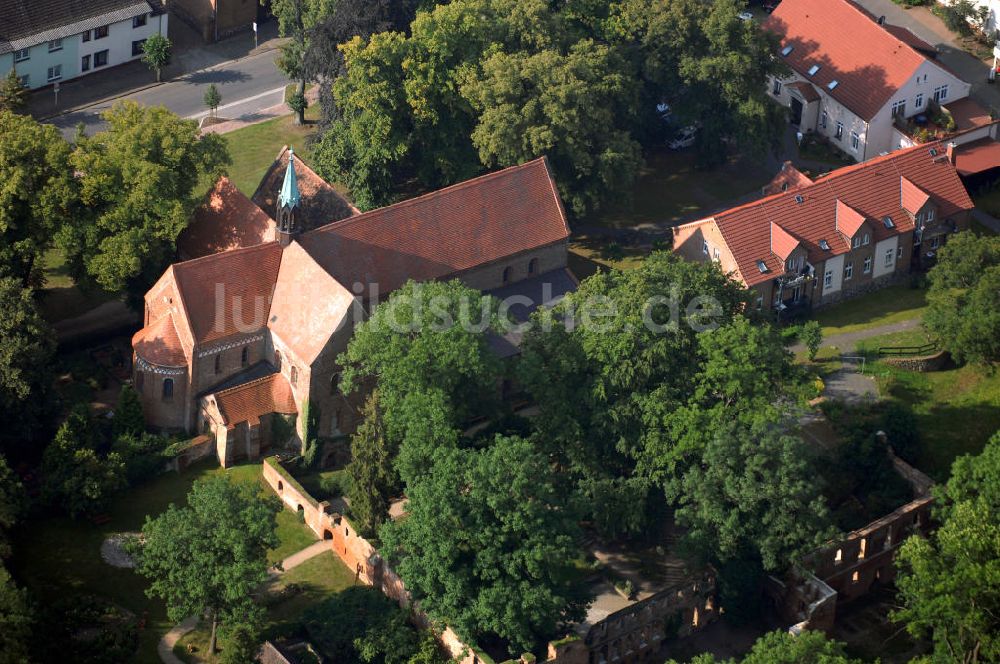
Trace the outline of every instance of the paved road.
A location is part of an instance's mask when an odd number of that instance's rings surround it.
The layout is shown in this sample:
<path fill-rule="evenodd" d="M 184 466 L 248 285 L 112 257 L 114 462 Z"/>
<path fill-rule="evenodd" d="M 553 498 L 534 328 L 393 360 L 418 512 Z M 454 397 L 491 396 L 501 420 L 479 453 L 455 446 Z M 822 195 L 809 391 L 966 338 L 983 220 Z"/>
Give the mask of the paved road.
<path fill-rule="evenodd" d="M 249 115 L 282 102 L 284 88 L 290 81 L 274 64 L 279 52 L 273 50 L 185 75 L 173 81 L 124 96 L 146 105 L 163 105 L 183 117 L 198 118 L 206 113 L 203 97 L 208 86 L 214 83 L 222 95 L 221 116 L 234 118 Z M 73 138 L 78 123 L 84 122 L 88 135 L 104 127 L 99 114 L 111 106 L 114 101 L 107 101 L 47 120 L 61 129 L 66 138 Z"/>

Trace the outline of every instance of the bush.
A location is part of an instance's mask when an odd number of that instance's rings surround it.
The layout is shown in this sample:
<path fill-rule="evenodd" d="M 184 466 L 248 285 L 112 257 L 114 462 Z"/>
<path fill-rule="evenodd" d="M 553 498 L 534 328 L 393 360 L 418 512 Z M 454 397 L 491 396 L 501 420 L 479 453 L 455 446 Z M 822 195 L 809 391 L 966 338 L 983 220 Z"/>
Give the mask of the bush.
<path fill-rule="evenodd" d="M 320 488 L 327 498 L 331 499 L 341 497 L 346 493 L 347 487 L 347 480 L 339 474 L 333 475 L 323 476 L 320 481 Z"/>

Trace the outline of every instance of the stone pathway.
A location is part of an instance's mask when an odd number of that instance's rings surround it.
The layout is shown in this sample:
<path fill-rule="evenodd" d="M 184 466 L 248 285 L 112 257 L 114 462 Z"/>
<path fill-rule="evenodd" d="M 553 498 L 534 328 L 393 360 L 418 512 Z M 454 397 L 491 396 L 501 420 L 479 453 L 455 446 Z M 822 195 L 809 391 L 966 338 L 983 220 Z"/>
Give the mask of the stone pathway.
<path fill-rule="evenodd" d="M 198 620 L 197 616 L 191 616 L 172 628 L 162 637 L 157 646 L 158 655 L 164 664 L 185 664 L 173 652 L 173 648 L 182 637 L 196 627 Z M 329 541 L 320 540 L 301 550 L 289 556 L 282 561 L 282 571 L 272 568 L 268 571 L 272 576 L 272 580 L 281 574 L 300 565 L 308 560 L 332 549 Z"/>
<path fill-rule="evenodd" d="M 911 319 L 860 330 L 832 335 L 823 339 L 823 347 L 834 347 L 849 354 L 854 354 L 855 344 L 859 341 L 887 334 L 916 329 L 921 325 L 921 317 Z M 796 343 L 788 348 L 794 353 L 804 352 L 807 348 L 801 343 Z"/>

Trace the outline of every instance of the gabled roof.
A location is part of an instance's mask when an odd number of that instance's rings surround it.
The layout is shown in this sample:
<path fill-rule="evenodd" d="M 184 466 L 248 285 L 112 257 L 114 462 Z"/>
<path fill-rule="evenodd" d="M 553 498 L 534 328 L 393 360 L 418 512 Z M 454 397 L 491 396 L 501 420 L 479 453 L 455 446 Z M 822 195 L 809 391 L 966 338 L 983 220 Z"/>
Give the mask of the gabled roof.
<path fill-rule="evenodd" d="M 867 13 L 849 0 L 783 0 L 762 25 L 764 29 L 780 35 L 782 50 L 793 47 L 788 56 L 778 56 L 798 73 L 863 119 L 870 120 L 880 111 L 926 60 L 925 56 L 876 21 Z M 820 68 L 812 75 L 807 74 L 815 64 Z M 828 86 L 834 81 L 838 82 L 832 89 Z"/>
<path fill-rule="evenodd" d="M 297 189 L 300 195 L 300 201 L 296 211 L 297 231 L 307 231 L 358 214 L 358 210 L 343 196 L 317 174 L 296 153 L 294 163 Z M 253 202 L 273 219 L 277 219 L 277 199 L 285 183 L 289 159 L 289 146 L 284 146 L 264 175 L 252 197 Z"/>
<path fill-rule="evenodd" d="M 787 87 L 798 92 L 807 103 L 811 103 L 820 99 L 820 96 L 815 87 L 811 83 L 804 81 L 797 81 L 788 84 Z"/>
<path fill-rule="evenodd" d="M 276 237 L 276 222 L 236 188 L 228 178 L 223 175 L 209 193 L 204 203 L 197 208 L 190 224 L 182 231 L 177 240 L 178 252 L 183 259 L 192 259 L 238 248 L 274 241 Z"/>
<path fill-rule="evenodd" d="M 400 287 L 408 280 L 425 281 L 449 276 L 461 271 L 495 262 L 522 252 L 568 239 L 569 231 L 557 190 L 544 157 L 523 164 L 475 178 L 429 194 L 333 223 L 304 235 L 300 241 L 312 257 L 344 286 L 352 288 L 355 283 L 376 284 L 383 296 Z"/>
<path fill-rule="evenodd" d="M 332 334 L 350 314 L 354 295 L 320 267 L 298 243 L 293 241 L 283 251 L 271 309 L 268 318 L 268 326 L 304 363 L 311 364 L 323 349 Z"/>
<path fill-rule="evenodd" d="M 843 235 L 845 239 L 849 240 L 854 237 L 865 222 L 865 216 L 855 210 L 838 198 L 835 207 L 835 222 L 836 230 Z"/>
<path fill-rule="evenodd" d="M 771 221 L 770 226 L 770 244 L 771 252 L 777 256 L 783 261 L 786 261 L 791 254 L 800 244 L 797 239 L 777 224 Z"/>
<path fill-rule="evenodd" d="M 266 324 L 281 257 L 281 247 L 275 242 L 237 249 L 174 264 L 172 268 L 177 288 L 187 319 L 178 323 L 188 325 L 195 343 L 203 344 L 232 335 L 262 329 Z"/>
<path fill-rule="evenodd" d="M 173 315 L 168 313 L 135 333 L 132 338 L 132 347 L 136 354 L 148 363 L 160 366 L 171 367 L 181 367 L 187 365 L 186 357 L 173 320 Z"/>
<path fill-rule="evenodd" d="M 834 171 L 805 187 L 765 198 L 721 212 L 713 218 L 736 262 L 739 275 L 748 286 L 766 281 L 784 273 L 784 262 L 771 249 L 771 230 L 775 224 L 795 237 L 807 251 L 809 261 L 813 264 L 850 250 L 850 245 L 838 231 L 838 207 L 845 205 L 863 219 L 881 220 L 888 215 L 893 221 L 892 229 L 881 223 L 870 223 L 874 242 L 915 229 L 913 219 L 904 209 L 900 194 L 901 182 L 905 179 L 930 195 L 942 218 L 973 208 L 973 204 L 959 178 L 956 169 L 945 156 L 945 147 L 938 143 L 918 146 Z M 763 274 L 757 267 L 758 260 L 763 260 L 768 271 Z M 824 239 L 831 249 L 825 250 L 819 246 Z"/>
<path fill-rule="evenodd" d="M 812 180 L 793 165 L 791 161 L 785 161 L 782 165 L 780 170 L 770 182 L 762 188 L 762 195 L 769 195 L 794 190 L 812 183 Z"/>
<path fill-rule="evenodd" d="M 78 34 L 86 30 L 153 12 L 154 8 L 145 0 L 0 0 L 0 55 L 53 40 Z"/>
<path fill-rule="evenodd" d="M 925 191 L 905 177 L 901 177 L 900 190 L 901 204 L 904 210 L 915 216 L 931 197 Z"/>
<path fill-rule="evenodd" d="M 972 175 L 1000 167 L 1000 143 L 988 136 L 962 145 L 955 148 L 955 158 L 956 168 L 962 176 Z"/>
<path fill-rule="evenodd" d="M 231 427 L 244 421 L 252 425 L 257 424 L 262 416 L 272 413 L 289 414 L 296 414 L 297 410 L 289 384 L 282 374 L 276 373 L 251 381 L 241 385 L 215 393 L 214 397 L 224 423 Z"/>
<path fill-rule="evenodd" d="M 917 51 L 930 58 L 936 57 L 938 53 L 937 48 L 919 37 L 909 29 L 904 27 L 888 24 L 884 24 L 884 29 L 891 34 Z"/>

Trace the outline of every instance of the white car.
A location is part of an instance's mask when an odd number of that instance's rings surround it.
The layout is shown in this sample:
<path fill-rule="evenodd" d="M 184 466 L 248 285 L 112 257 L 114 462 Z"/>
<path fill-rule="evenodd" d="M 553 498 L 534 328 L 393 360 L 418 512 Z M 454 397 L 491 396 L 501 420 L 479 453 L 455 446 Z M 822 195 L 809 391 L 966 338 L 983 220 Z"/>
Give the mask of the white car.
<path fill-rule="evenodd" d="M 667 144 L 669 149 L 674 150 L 679 150 L 693 146 L 695 142 L 698 129 L 695 125 L 690 125 L 679 130 L 677 136 Z"/>
<path fill-rule="evenodd" d="M 743 11 L 738 14 L 738 18 L 743 21 L 752 21 L 754 17 L 752 13 L 747 11 Z"/>

